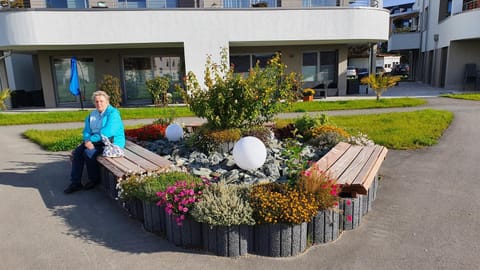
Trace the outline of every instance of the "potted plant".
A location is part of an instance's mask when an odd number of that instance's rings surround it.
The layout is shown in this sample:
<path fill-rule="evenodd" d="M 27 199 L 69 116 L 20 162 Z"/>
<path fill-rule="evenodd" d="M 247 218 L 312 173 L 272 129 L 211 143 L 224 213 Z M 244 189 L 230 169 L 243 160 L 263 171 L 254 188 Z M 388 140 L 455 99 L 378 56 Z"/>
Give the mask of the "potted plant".
<path fill-rule="evenodd" d="M 190 212 L 193 207 L 199 200 L 199 198 L 208 182 L 198 178 L 200 180 L 184 180 L 178 181 L 173 184 L 166 187 L 165 191 L 161 191 L 157 193 L 159 200 L 157 205 L 161 206 L 165 206 L 166 218 L 166 229 L 167 239 L 177 245 L 188 247 L 199 247 L 202 245 L 201 224 L 197 222 L 190 217 Z"/>
<path fill-rule="evenodd" d="M 305 90 L 304 88 L 302 92 L 303 94 L 303 101 L 307 102 L 309 101 L 313 101 L 313 97 L 315 93 L 315 90 L 311 88 L 305 88 Z"/>
<path fill-rule="evenodd" d="M 324 243 L 335 240 L 339 237 L 340 233 L 339 227 L 340 223 L 339 199 L 338 195 L 340 191 L 340 186 L 336 184 L 336 179 L 331 178 L 328 174 L 319 168 L 316 163 L 313 166 L 304 172 L 302 174 L 298 181 L 299 187 L 306 192 L 314 194 L 318 208 L 318 212 L 308 224 L 308 229 L 309 239 L 311 239 L 314 244 Z"/>
<path fill-rule="evenodd" d="M 313 194 L 305 192 L 297 187 L 279 183 L 270 183 L 253 186 L 250 195 L 250 202 L 253 209 L 253 214 L 257 224 L 254 230 L 255 237 L 254 244 L 254 252 L 259 255 L 278 257 L 282 256 L 294 256 L 304 251 L 307 246 L 307 224 L 317 213 L 318 207 Z"/>
<path fill-rule="evenodd" d="M 249 246 L 253 245 L 252 236 L 253 227 L 249 226 L 255 224 L 253 217 L 253 210 L 249 203 L 249 186 L 228 184 L 222 181 L 217 183 L 212 183 L 204 189 L 199 201 L 195 204 L 191 214 L 195 220 L 202 223 L 203 239 L 203 248 L 220 256 L 238 257 L 247 254 Z"/>

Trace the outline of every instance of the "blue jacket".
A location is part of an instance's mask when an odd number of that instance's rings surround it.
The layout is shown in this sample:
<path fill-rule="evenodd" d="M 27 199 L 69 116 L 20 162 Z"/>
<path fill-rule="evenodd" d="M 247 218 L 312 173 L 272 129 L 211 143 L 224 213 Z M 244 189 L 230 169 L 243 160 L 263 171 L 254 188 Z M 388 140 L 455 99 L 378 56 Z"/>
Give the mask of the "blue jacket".
<path fill-rule="evenodd" d="M 103 135 L 109 138 L 113 138 L 113 143 L 123 148 L 125 147 L 125 135 L 123 123 L 120 114 L 119 110 L 110 105 L 109 104 L 105 111 L 102 121 L 102 127 L 100 131 L 101 134 L 93 133 L 90 127 L 90 114 L 86 117 L 85 122 L 85 126 L 83 130 L 83 141 L 90 141 L 94 143 L 101 142 L 101 135 Z"/>

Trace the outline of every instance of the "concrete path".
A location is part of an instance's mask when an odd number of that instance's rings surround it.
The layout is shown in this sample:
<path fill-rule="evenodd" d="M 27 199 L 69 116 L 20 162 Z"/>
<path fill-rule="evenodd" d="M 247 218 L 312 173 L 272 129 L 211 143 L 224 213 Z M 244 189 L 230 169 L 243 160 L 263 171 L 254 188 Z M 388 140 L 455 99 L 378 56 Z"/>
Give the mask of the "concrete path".
<path fill-rule="evenodd" d="M 344 232 L 336 242 L 310 248 L 304 254 L 291 258 L 272 258 L 250 255 L 237 259 L 222 258 L 176 247 L 165 240 L 143 230 L 141 224 L 131 219 L 99 190 L 83 191 L 68 196 L 63 194 L 63 190 L 68 183 L 70 165 L 65 152 L 55 153 L 44 151 L 21 136 L 21 132 L 29 128 L 70 128 L 79 124 L 43 125 L 0 127 L 0 139 L 3 143 L 0 158 L 0 269 L 234 269 L 420 269 L 480 269 L 480 201 L 475 196 L 480 193 L 479 177 L 480 173 L 480 129 L 479 125 L 480 103 L 476 102 L 438 98 L 430 98 L 428 107 L 451 110 L 455 115 L 455 119 L 440 141 L 439 145 L 416 151 L 390 151 L 380 171 L 384 176 L 372 211 L 365 216 L 360 227 L 353 231 Z M 362 113 L 375 113 L 379 110 L 369 110 Z"/>

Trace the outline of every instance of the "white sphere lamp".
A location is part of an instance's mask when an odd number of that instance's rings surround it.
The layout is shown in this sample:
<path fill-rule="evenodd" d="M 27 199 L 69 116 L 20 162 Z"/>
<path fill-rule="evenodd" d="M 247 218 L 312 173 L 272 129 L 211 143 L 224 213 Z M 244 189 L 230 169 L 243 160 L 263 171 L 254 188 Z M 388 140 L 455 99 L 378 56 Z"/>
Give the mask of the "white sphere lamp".
<path fill-rule="evenodd" d="M 264 163 L 266 159 L 267 153 L 266 147 L 263 142 L 259 139 L 255 137 L 251 136 L 247 136 L 242 138 L 235 143 L 233 150 L 233 156 L 234 160 L 238 167 L 245 170 L 252 170 L 260 168 Z"/>
<path fill-rule="evenodd" d="M 179 124 L 175 123 L 174 123 L 167 126 L 165 133 L 166 138 L 170 141 L 178 141 L 182 139 L 183 137 L 183 129 Z"/>

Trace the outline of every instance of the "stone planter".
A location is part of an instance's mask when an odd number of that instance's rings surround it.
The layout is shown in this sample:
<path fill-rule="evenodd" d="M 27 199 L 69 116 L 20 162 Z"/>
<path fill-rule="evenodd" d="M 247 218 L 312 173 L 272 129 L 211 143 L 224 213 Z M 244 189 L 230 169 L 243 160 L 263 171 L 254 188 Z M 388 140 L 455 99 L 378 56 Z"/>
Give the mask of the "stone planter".
<path fill-rule="evenodd" d="M 125 201 L 124 204 L 125 209 L 126 209 L 131 217 L 142 222 L 144 221 L 143 204 L 139 199 L 130 199 L 132 200 Z"/>
<path fill-rule="evenodd" d="M 203 244 L 203 249 L 213 253 L 219 256 L 234 257 L 245 255 L 253 249 L 253 226 L 244 225 L 228 226 L 211 226 L 207 224 L 202 224 Z"/>
<path fill-rule="evenodd" d="M 297 224 L 285 224 L 280 223 L 276 224 L 265 224 L 255 225 L 254 232 L 254 253 L 259 255 L 275 257 L 281 257 L 294 256 L 305 251 L 307 239 L 307 223 Z"/>
<path fill-rule="evenodd" d="M 166 215 L 164 206 L 157 206 L 155 203 L 143 201 L 143 210 L 144 220 L 143 224 L 144 228 L 148 231 L 156 234 L 163 235 L 166 233 Z"/>
<path fill-rule="evenodd" d="M 166 231 L 167 239 L 175 245 L 190 248 L 198 248 L 202 247 L 202 227 L 201 223 L 194 221 L 191 217 L 187 217 L 183 222 L 182 226 L 177 225 L 176 221 L 174 216 L 166 214 Z"/>
<path fill-rule="evenodd" d="M 372 183 L 366 195 L 360 195 L 360 197 L 362 200 L 362 215 L 364 215 L 368 213 L 372 208 L 372 204 L 376 197 L 376 193 L 378 188 L 378 177 L 375 177 L 375 179 Z"/>
<path fill-rule="evenodd" d="M 315 217 L 313 217 L 312 221 L 308 223 L 308 234 L 313 244 L 320 244 L 325 243 L 336 240 L 340 235 L 340 223 L 341 215 L 337 206 L 336 208 L 319 211 Z"/>
<path fill-rule="evenodd" d="M 360 224 L 363 214 L 363 201 L 360 195 L 356 198 L 341 198 L 339 204 L 340 209 L 342 213 L 342 217 L 340 223 L 340 230 L 351 230 L 357 228 Z"/>

